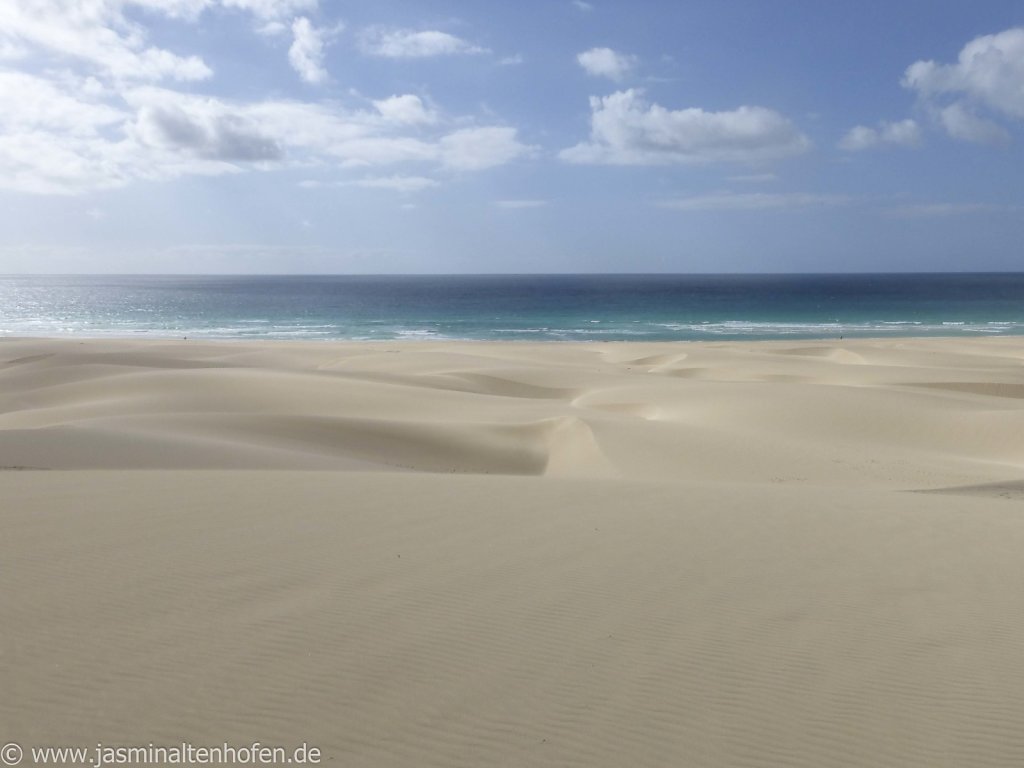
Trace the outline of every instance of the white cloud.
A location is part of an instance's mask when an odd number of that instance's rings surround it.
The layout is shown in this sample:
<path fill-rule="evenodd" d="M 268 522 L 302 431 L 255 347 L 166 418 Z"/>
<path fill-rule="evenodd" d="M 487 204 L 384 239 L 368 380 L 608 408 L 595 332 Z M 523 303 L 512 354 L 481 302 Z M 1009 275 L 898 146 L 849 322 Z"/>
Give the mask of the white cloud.
<path fill-rule="evenodd" d="M 508 199 L 506 200 L 498 200 L 494 202 L 495 207 L 508 210 L 525 209 L 529 209 L 543 207 L 548 204 L 548 200 L 534 199 Z"/>
<path fill-rule="evenodd" d="M 523 55 L 519 53 L 507 56 L 506 56 L 498 60 L 497 64 L 501 66 L 515 66 L 523 64 L 525 60 Z"/>
<path fill-rule="evenodd" d="M 0 38 L 0 61 L 9 61 L 23 58 L 28 55 L 28 51 L 26 47 L 18 43 L 8 39 L 4 39 Z"/>
<path fill-rule="evenodd" d="M 161 80 L 195 81 L 209 78 L 213 72 L 199 56 L 180 56 L 167 50 L 146 44 L 146 29 L 124 17 L 123 7 L 126 3 L 113 0 L 96 0 L 86 3 L 69 0 L 38 0 L 38 2 L 7 2 L 0 4 L 0 42 L 7 48 L 22 49 L 30 47 L 58 59 L 69 58 L 86 62 L 108 76 L 122 80 Z M 205 2 L 186 2 L 136 3 L 166 15 L 190 17 L 204 6 Z"/>
<path fill-rule="evenodd" d="M 257 26 L 256 29 L 257 33 L 266 37 L 275 37 L 287 34 L 291 30 L 286 24 L 280 21 L 268 21 Z"/>
<path fill-rule="evenodd" d="M 364 31 L 360 40 L 360 47 L 365 54 L 390 58 L 422 58 L 446 55 L 486 53 L 487 50 L 448 33 L 435 30 L 417 31 L 404 29 L 392 30 L 377 28 L 371 28 Z"/>
<path fill-rule="evenodd" d="M 897 122 L 882 122 L 878 130 L 881 142 L 907 146 L 914 146 L 920 142 L 920 128 L 913 119 L 905 119 Z"/>
<path fill-rule="evenodd" d="M 920 142 L 920 129 L 916 121 L 909 119 L 896 122 L 883 121 L 875 128 L 864 126 L 857 126 L 851 129 L 839 142 L 839 147 L 848 151 L 859 151 L 885 145 L 893 145 L 909 147 L 917 146 Z"/>
<path fill-rule="evenodd" d="M 439 120 L 436 111 L 427 108 L 418 96 L 410 94 L 394 95 L 386 99 L 374 101 L 373 104 L 385 120 L 393 123 L 409 125 L 429 125 L 434 124 Z"/>
<path fill-rule="evenodd" d="M 116 150 L 102 134 L 118 129 L 130 115 L 127 111 L 77 95 L 53 81 L 22 73 L 0 72 L 0 186 L 40 193 L 60 192 L 87 186 L 114 186 L 124 174 L 116 160 Z M 98 177 L 102 183 L 92 184 Z"/>
<path fill-rule="evenodd" d="M 978 117 L 967 107 L 962 103 L 956 102 L 939 111 L 939 120 L 950 136 L 957 139 L 984 144 L 1006 144 L 1010 139 L 1009 133 L 1001 126 L 993 121 Z"/>
<path fill-rule="evenodd" d="M 961 51 L 955 64 L 944 65 L 931 61 L 917 61 L 906 70 L 903 80 L 904 86 L 927 96 L 946 93 L 960 94 L 980 104 L 1011 117 L 1024 119 L 1024 28 L 1012 28 L 996 34 L 978 37 L 967 43 Z"/>
<path fill-rule="evenodd" d="M 72 95 L 57 83 L 37 76 L 21 73 L 0 71 L 0 133 L 7 135 L 24 131 L 58 131 L 73 135 L 95 135 L 103 128 L 123 121 L 128 116 L 126 112 L 90 98 Z"/>
<path fill-rule="evenodd" d="M 341 27 L 320 28 L 297 12 L 316 9 L 313 0 L 25 0 L 0 0 L 0 51 L 16 57 L 24 50 L 42 75 L 0 70 L 0 188 L 39 193 L 68 193 L 122 186 L 141 180 L 157 181 L 193 174 L 210 175 L 313 166 L 335 170 L 343 182 L 350 169 L 398 169 L 399 174 L 370 176 L 361 184 L 410 191 L 434 184 L 423 169 L 477 171 L 510 162 L 530 150 L 518 141 L 514 127 L 475 125 L 471 117 L 454 117 L 447 121 L 415 94 L 396 95 L 373 102 L 373 109 L 349 109 L 334 101 L 307 102 L 285 99 L 233 100 L 180 91 L 161 85 L 169 81 L 207 78 L 212 72 L 198 56 L 183 56 L 150 44 L 143 21 L 156 14 L 194 24 L 213 5 L 248 13 L 263 25 L 293 31 L 289 61 L 306 82 L 320 82 L 328 78 L 323 63 L 325 45 Z M 443 50 L 469 52 L 481 50 L 444 33 L 396 33 L 380 38 L 382 45 L 406 45 L 405 54 L 422 55 Z"/>
<path fill-rule="evenodd" d="M 128 130 L 140 146 L 226 163 L 243 163 L 276 161 L 283 159 L 283 148 L 277 139 L 265 133 L 254 120 L 212 100 L 155 98 L 143 100 L 135 121 Z"/>
<path fill-rule="evenodd" d="M 325 42 L 325 30 L 314 27 L 307 17 L 301 17 L 294 20 L 292 24 L 293 42 L 289 48 L 288 55 L 290 64 L 305 82 L 312 83 L 321 83 L 327 80 L 328 74 L 323 65 Z"/>
<path fill-rule="evenodd" d="M 291 62 L 305 79 L 317 82 L 325 77 L 321 64 L 324 31 L 315 29 L 307 20 L 298 19 L 295 25 L 284 24 L 300 12 L 316 10 L 317 0 L 87 0 L 1 0 L 0 5 L 0 60 L 20 58 L 34 52 L 52 61 L 73 60 L 92 67 L 96 75 L 121 83 L 166 81 L 193 82 L 207 79 L 214 74 L 206 62 L 197 55 L 182 55 L 149 43 L 147 28 L 128 13 L 133 10 L 194 23 L 206 10 L 218 6 L 250 14 L 261 23 L 257 30 L 266 35 L 279 34 L 293 27 L 296 39 L 289 53 Z"/>
<path fill-rule="evenodd" d="M 620 81 L 630 74 L 637 64 L 637 59 L 634 55 L 623 54 L 608 48 L 593 48 L 577 55 L 577 60 L 580 65 L 589 75 L 609 78 L 615 81 Z"/>
<path fill-rule="evenodd" d="M 435 138 L 400 133 L 409 128 L 378 113 L 343 111 L 335 105 L 286 101 L 268 101 L 243 104 L 231 104 L 154 88 L 138 89 L 131 98 L 140 107 L 155 105 L 165 110 L 181 110 L 190 119 L 181 126 L 165 116 L 160 126 L 165 143 L 169 133 L 183 150 L 201 148 L 205 156 L 215 156 L 221 159 L 262 160 L 283 159 L 286 154 L 295 163 L 334 161 L 346 168 L 389 166 L 405 163 L 433 163 L 460 170 L 480 170 L 507 163 L 524 153 L 528 149 L 517 141 L 515 128 L 493 126 L 459 129 Z M 234 149 L 234 159 L 224 151 L 214 153 L 211 149 L 219 147 Z M 273 142 L 281 150 L 276 156 L 264 141 Z"/>
<path fill-rule="evenodd" d="M 669 110 L 657 104 L 648 105 L 638 91 L 631 89 L 603 97 L 591 97 L 591 140 L 561 151 L 560 157 L 568 162 L 627 165 L 685 164 L 715 162 L 760 162 L 802 153 L 810 147 L 810 141 L 784 116 L 770 109 L 754 106 L 743 106 L 731 111 L 709 112 L 696 108 Z"/>
<path fill-rule="evenodd" d="M 1024 28 L 1012 28 L 996 34 L 978 37 L 968 42 L 960 52 L 956 63 L 942 64 L 932 61 L 918 61 L 907 67 L 902 82 L 904 87 L 916 91 L 934 111 L 940 123 L 952 138 L 981 143 L 1005 143 L 1010 136 L 1003 126 L 977 114 L 980 109 L 1013 120 L 1024 120 Z"/>
<path fill-rule="evenodd" d="M 73 80 L 0 72 L 0 187 L 38 193 L 70 193 L 125 185 L 138 180 L 162 180 L 191 174 L 210 175 L 303 166 L 333 167 L 341 176 L 351 168 L 392 168 L 411 165 L 467 171 L 481 170 L 510 162 L 530 150 L 518 141 L 514 127 L 484 126 L 451 130 L 434 128 L 428 136 L 421 132 L 433 126 L 394 119 L 416 115 L 413 102 L 384 100 L 384 111 L 349 111 L 332 102 L 310 103 L 282 100 L 234 102 L 151 86 L 126 88 L 114 104 L 86 95 Z M 422 171 L 386 177 L 379 185 L 408 189 L 425 186 Z"/>
<path fill-rule="evenodd" d="M 572 0 L 572 5 L 579 10 L 585 12 L 589 12 L 594 10 L 594 6 L 590 3 L 583 0 Z"/>
<path fill-rule="evenodd" d="M 124 6 L 133 6 L 160 13 L 169 17 L 190 20 L 195 20 L 206 9 L 214 4 L 215 0 L 115 0 L 116 4 Z M 100 0 L 100 3 L 111 4 L 109 0 Z M 44 0 L 44 2 L 52 2 L 55 0 Z M 67 0 L 56 0 L 61 3 Z"/>
<path fill-rule="evenodd" d="M 99 138 L 63 134 L 58 141 L 53 141 L 48 133 L 41 132 L 0 135 L 0 187 L 22 191 L 43 194 L 71 193 L 88 189 L 102 189 L 121 185 L 127 178 L 114 147 Z"/>
<path fill-rule="evenodd" d="M 426 163 L 436 161 L 438 157 L 438 149 L 436 143 L 414 137 L 385 135 L 369 135 L 322 148 L 323 152 L 334 157 L 343 168 L 361 168 L 394 165 L 405 163 Z"/>
<path fill-rule="evenodd" d="M 439 144 L 440 154 L 443 164 L 452 169 L 466 171 L 482 170 L 507 163 L 529 152 L 531 148 L 518 142 L 516 129 L 509 127 L 476 127 L 457 130 L 441 138 Z"/>
<path fill-rule="evenodd" d="M 841 205 L 849 202 L 849 198 L 842 196 L 799 193 L 721 193 L 709 195 L 696 196 L 660 201 L 658 206 L 683 211 L 767 210 L 772 209 L 794 209 L 812 207 Z"/>
<path fill-rule="evenodd" d="M 857 151 L 876 146 L 879 142 L 878 130 L 865 126 L 858 125 L 848 131 L 839 142 L 839 147 L 848 151 Z"/>
<path fill-rule="evenodd" d="M 237 9 L 251 13 L 259 19 L 270 21 L 287 18 L 300 13 L 312 11 L 317 8 L 317 0 L 221 0 L 224 7 Z M 194 0 L 199 3 L 203 0 Z"/>

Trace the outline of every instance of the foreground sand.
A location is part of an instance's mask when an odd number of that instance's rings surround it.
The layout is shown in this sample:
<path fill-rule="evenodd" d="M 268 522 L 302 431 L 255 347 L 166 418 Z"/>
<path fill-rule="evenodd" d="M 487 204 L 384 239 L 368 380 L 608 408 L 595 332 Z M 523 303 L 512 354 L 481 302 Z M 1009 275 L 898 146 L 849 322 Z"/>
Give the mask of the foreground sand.
<path fill-rule="evenodd" d="M 30 745 L 159 744 L 316 744 L 334 766 L 1007 766 L 1024 764 L 1024 339 L 707 344 L 267 344 L 45 340 L 0 340 L 0 466 L 0 668 L 0 740 Z"/>

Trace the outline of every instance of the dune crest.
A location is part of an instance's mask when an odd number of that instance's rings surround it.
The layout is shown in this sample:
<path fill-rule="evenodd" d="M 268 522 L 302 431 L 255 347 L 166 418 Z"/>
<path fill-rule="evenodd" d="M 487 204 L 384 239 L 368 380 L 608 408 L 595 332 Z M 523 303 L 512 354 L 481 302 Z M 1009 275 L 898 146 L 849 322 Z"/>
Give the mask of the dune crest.
<path fill-rule="evenodd" d="M 284 344 L 39 340 L 6 340 L 0 344 L 0 465 L 63 468 L 164 468 L 359 469 L 523 475 L 606 474 L 649 479 L 775 482 L 778 477 L 799 477 L 808 483 L 839 486 L 865 482 L 903 489 L 1012 480 L 1022 464 L 1016 437 L 1024 430 L 1022 344 L 1014 339 L 936 340 L 847 341 L 843 343 L 625 344 L 490 344 L 469 342 L 397 344 Z"/>

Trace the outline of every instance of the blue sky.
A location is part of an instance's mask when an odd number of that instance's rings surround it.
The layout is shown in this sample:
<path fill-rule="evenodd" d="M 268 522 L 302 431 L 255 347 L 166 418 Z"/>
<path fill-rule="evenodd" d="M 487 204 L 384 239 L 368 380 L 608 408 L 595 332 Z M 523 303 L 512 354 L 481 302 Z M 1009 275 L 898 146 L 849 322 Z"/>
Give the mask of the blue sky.
<path fill-rule="evenodd" d="M 515 2 L 344 2 L 305 0 L 0 0 L 0 272 L 368 273 L 447 272 L 738 272 L 1016 270 L 1024 268 L 1024 9 L 1019 2 L 946 0 L 633 2 L 540 0 Z"/>

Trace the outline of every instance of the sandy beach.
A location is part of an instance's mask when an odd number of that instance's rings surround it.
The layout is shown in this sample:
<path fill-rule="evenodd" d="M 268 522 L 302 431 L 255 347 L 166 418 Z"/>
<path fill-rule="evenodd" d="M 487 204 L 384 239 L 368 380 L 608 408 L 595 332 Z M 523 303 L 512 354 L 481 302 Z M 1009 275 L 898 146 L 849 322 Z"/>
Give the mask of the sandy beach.
<path fill-rule="evenodd" d="M 261 343 L 66 339 L 0 340 L 0 738 L 25 747 L 194 743 L 313 745 L 335 766 L 1011 766 L 1024 764 L 1024 337 L 688 343 Z"/>

